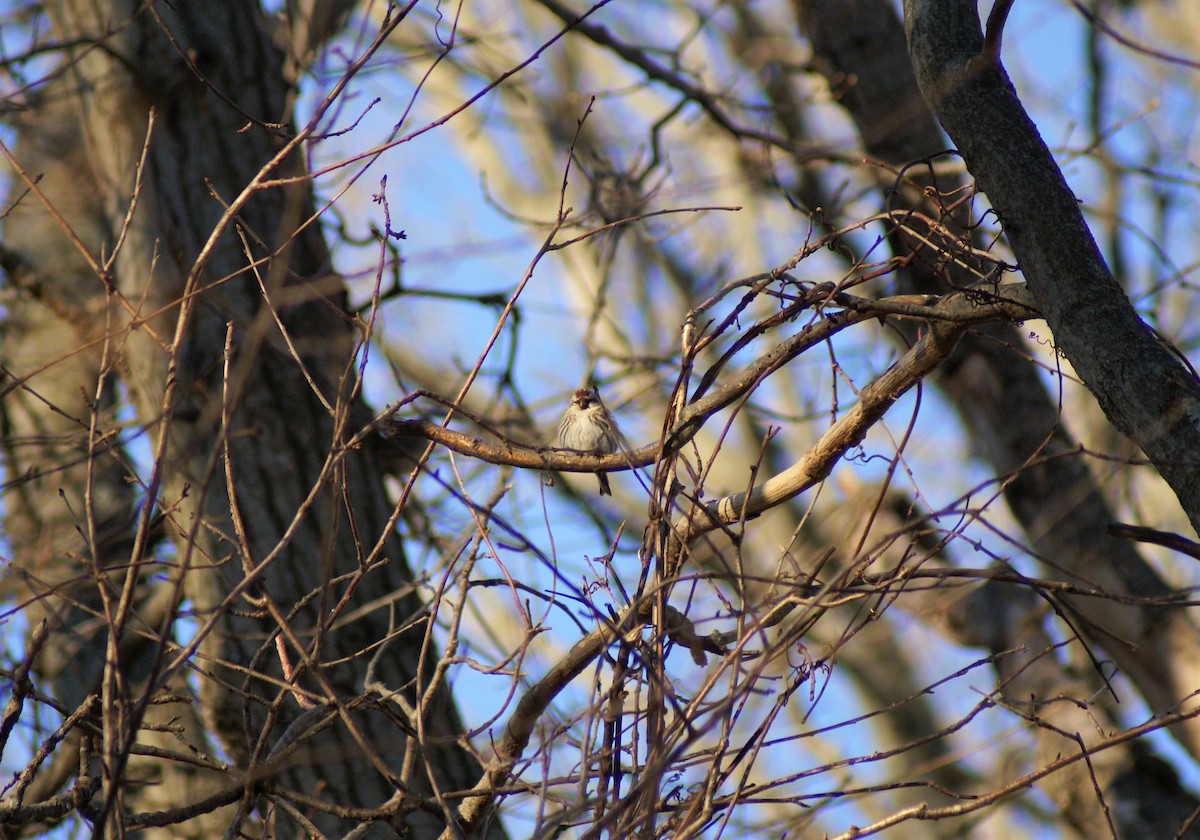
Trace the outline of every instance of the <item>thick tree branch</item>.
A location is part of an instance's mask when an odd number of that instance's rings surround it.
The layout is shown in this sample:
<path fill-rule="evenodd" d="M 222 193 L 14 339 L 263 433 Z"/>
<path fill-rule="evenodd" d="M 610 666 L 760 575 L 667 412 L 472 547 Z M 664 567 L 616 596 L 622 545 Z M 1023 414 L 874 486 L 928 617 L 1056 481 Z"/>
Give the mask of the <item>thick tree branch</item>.
<path fill-rule="evenodd" d="M 685 408 L 671 434 L 665 437 L 674 449 L 691 439 L 707 417 L 744 396 L 775 370 L 830 334 L 852 324 L 889 315 L 930 320 L 944 329 L 1003 319 L 1024 320 L 1039 317 L 1024 286 L 1017 284 L 957 291 L 941 298 L 931 295 L 902 295 L 877 301 L 837 292 L 826 297 L 830 307 L 840 307 L 842 311 L 823 318 L 732 376 L 721 386 Z M 425 420 L 387 417 L 379 425 L 388 436 L 412 436 L 434 441 L 458 453 L 492 463 L 523 468 L 572 472 L 617 471 L 653 464 L 662 446 L 658 443 L 601 457 L 546 447 L 526 447 L 506 441 L 495 442 L 457 432 Z M 922 366 L 917 376 L 929 372 Z"/>
<path fill-rule="evenodd" d="M 977 291 L 957 292 L 937 301 L 925 314 L 934 314 L 924 337 L 895 365 L 861 391 L 859 402 L 838 421 L 796 465 L 747 493 L 725 498 L 705 508 L 705 515 L 689 517 L 675 529 L 685 542 L 717 527 L 759 513 L 803 491 L 824 477 L 845 451 L 859 441 L 894 402 L 949 355 L 968 322 L 983 317 L 983 312 L 1009 312 L 1009 317 L 1031 315 L 1018 286 L 992 289 L 983 300 Z M 626 608 L 612 624 L 604 624 L 581 640 L 531 689 L 524 694 L 496 746 L 496 755 L 475 787 L 476 796 L 468 797 L 459 808 L 460 828 L 474 829 L 494 806 L 494 796 L 525 749 L 542 712 L 563 687 L 582 672 L 609 643 L 650 618 L 653 599 L 642 601 L 635 620 L 633 606 Z M 573 455 L 547 450 L 518 450 L 505 445 L 486 444 L 421 420 L 394 420 L 391 428 L 401 433 L 416 434 L 444 444 L 464 454 L 498 456 L 515 465 L 571 470 L 607 468 L 615 470 L 626 464 L 650 463 L 657 454 L 658 445 L 644 447 L 634 452 L 600 457 Z M 681 613 L 668 629 L 668 635 L 690 650 L 698 662 L 716 641 L 698 638 Z M 668 563 L 668 581 L 678 572 L 683 556 L 679 551 Z M 680 420 L 681 429 L 693 420 L 698 406 L 693 404 Z M 907 301 L 911 306 L 928 306 L 928 302 Z M 717 398 L 727 387 L 713 392 L 707 399 Z"/>
<path fill-rule="evenodd" d="M 1113 424 L 1139 445 L 1175 492 L 1194 527 L 1200 528 L 1200 382 L 1140 318 L 1109 270 L 1056 163 L 1021 104 L 1001 64 L 988 60 L 974 0 L 909 0 L 905 4 L 905 27 L 920 89 L 995 208 L 1033 294 L 1060 348 Z"/>
<path fill-rule="evenodd" d="M 1083 452 L 1062 421 L 1060 398 L 1048 391 L 1036 366 L 1018 358 L 1013 349 L 1024 345 L 1019 330 L 995 323 L 966 335 L 935 380 L 954 403 L 975 447 L 1001 477 L 1004 497 L 1048 575 L 1061 579 L 1064 601 L 1089 635 L 1133 682 L 1153 710 L 1171 710 L 1196 682 L 1196 631 L 1184 609 L 1163 609 L 1179 601 L 1130 542 L 1111 540 L 1104 530 L 1116 517 L 1083 459 Z M 912 70 L 901 22 L 887 0 L 854 0 L 857 27 L 845 28 L 846 5 L 840 0 L 796 0 L 818 65 L 857 125 L 867 154 L 898 167 L 939 156 L 947 143 L 925 103 Z M 955 213 L 946 206 L 969 185 L 958 177 L 910 165 L 909 178 L 926 189 L 898 189 L 889 195 L 892 212 L 910 211 L 912 218 L 945 219 L 946 227 L 933 229 L 928 237 L 940 243 L 972 230 L 964 204 Z M 891 238 L 898 256 L 912 256 L 898 278 L 898 290 L 931 292 L 962 281 L 957 269 L 921 256 L 927 245 L 902 229 Z M 1066 798 L 1063 814 L 1085 835 L 1106 831 L 1090 797 L 1070 795 L 1081 783 L 1090 789 L 1093 783 L 1079 767 L 1048 780 L 1047 795 Z M 989 17 L 986 39 L 997 55 L 1008 4 L 997 3 Z M 1104 781 L 1120 766 L 1115 753 L 1086 769 Z M 1037 647 L 1030 646 L 1003 661 L 1029 661 L 1033 669 L 1041 668 Z M 1038 739 L 1057 750 L 1058 738 L 1042 731 Z M 1149 797 L 1150 790 L 1142 786 L 1135 793 Z M 1194 735 L 1185 735 L 1185 744 L 1196 744 Z M 1068 693 L 1070 688 L 1050 690 L 1053 695 Z M 1161 651 L 1162 656 L 1147 656 L 1144 651 Z"/>
<path fill-rule="evenodd" d="M 715 529 L 752 518 L 802 493 L 827 477 L 846 451 L 861 442 L 869 430 L 899 398 L 932 371 L 950 355 L 964 331 L 963 327 L 948 322 L 932 321 L 926 333 L 903 358 L 864 388 L 859 395 L 859 401 L 830 427 L 804 455 L 790 467 L 746 492 L 731 495 L 686 516 L 674 531 L 685 545 L 698 537 Z M 682 554 L 668 559 L 667 578 L 677 575 L 682 563 Z"/>

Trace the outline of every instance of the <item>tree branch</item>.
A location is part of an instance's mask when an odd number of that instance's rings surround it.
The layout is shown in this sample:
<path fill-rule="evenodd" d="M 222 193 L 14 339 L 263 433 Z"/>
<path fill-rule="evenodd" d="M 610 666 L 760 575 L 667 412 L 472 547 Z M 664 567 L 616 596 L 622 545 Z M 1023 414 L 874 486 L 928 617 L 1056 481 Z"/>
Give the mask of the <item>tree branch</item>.
<path fill-rule="evenodd" d="M 893 316 L 923 319 L 943 325 L 939 328 L 943 333 L 950 324 L 959 330 L 970 324 L 1003 319 L 1025 320 L 1039 317 L 1023 284 L 997 286 L 990 285 L 957 291 L 943 297 L 928 295 L 904 295 L 875 300 L 841 293 L 820 295 L 830 307 L 840 307 L 843 311 L 817 321 L 728 379 L 726 384 L 686 407 L 671 433 L 663 437 L 672 448 L 678 448 L 693 437 L 707 417 L 745 395 L 769 375 L 818 341 L 849 325 L 874 318 Z M 495 442 L 452 430 L 423 419 L 404 419 L 391 416 L 392 408 L 377 424 L 386 437 L 417 437 L 436 442 L 455 452 L 491 463 L 521 468 L 571 472 L 618 471 L 648 465 L 657 459 L 662 444 L 654 443 L 633 450 L 598 456 L 545 447 L 530 447 L 504 440 Z M 920 364 L 912 370 L 922 376 L 929 371 Z"/>
<path fill-rule="evenodd" d="M 916 75 L 923 94 L 993 205 L 1038 305 L 1062 351 L 1111 422 L 1142 449 L 1174 491 L 1194 527 L 1200 528 L 1200 382 L 1139 317 L 1121 286 L 1113 278 L 1083 218 L 1078 203 L 999 62 L 988 62 L 975 0 L 909 0 L 905 4 L 905 27 Z"/>

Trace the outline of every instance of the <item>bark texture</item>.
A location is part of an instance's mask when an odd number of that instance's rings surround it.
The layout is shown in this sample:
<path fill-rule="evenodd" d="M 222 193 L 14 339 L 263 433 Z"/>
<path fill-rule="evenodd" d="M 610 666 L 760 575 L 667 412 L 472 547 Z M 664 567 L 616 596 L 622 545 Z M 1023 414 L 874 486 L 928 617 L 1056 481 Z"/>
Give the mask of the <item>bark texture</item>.
<path fill-rule="evenodd" d="M 142 820 L 148 811 L 192 804 L 208 792 L 172 781 L 167 802 L 156 803 L 129 779 L 128 748 L 160 711 L 146 699 L 164 691 L 185 695 L 189 670 L 199 677 L 199 703 L 160 715 L 205 722 L 238 768 L 216 780 L 242 804 L 233 820 L 246 824 L 249 805 L 272 803 L 276 818 L 336 835 L 364 825 L 368 836 L 440 834 L 451 808 L 441 794 L 473 785 L 480 773 L 445 685 L 436 687 L 426 608 L 416 596 L 372 446 L 344 446 L 371 415 L 358 392 L 357 351 L 364 336 L 329 262 L 305 179 L 242 193 L 256 177 L 285 178 L 305 172 L 300 153 L 276 159 L 292 137 L 288 60 L 273 41 L 257 2 L 176 5 L 63 0 L 48 5 L 58 38 L 73 46 L 51 99 L 29 113 L 20 150 L 28 168 L 49 173 L 41 186 L 51 210 L 25 197 L 22 221 L 5 224 L 11 274 L 23 270 L 25 292 L 5 336 L 15 377 L 5 407 L 11 440 L 28 442 L 11 463 L 33 465 L 21 502 L 7 513 L 18 559 L 9 580 L 37 592 L 66 644 L 49 644 L 39 663 L 71 707 L 93 692 L 103 697 L 100 764 L 109 783 L 90 806 L 113 837 Z M 155 453 L 154 473 L 139 489 L 111 436 L 114 374 L 131 398 Z M 198 626 L 193 656 L 155 638 L 183 600 Z M 153 562 L 151 517 L 134 518 L 134 504 L 147 495 L 175 549 L 168 565 Z M 373 700 L 363 683 L 375 646 L 392 634 L 372 676 L 395 697 Z M 212 745 L 196 726 L 172 736 L 175 749 L 209 755 Z M 171 836 L 211 836 L 220 829 L 200 818 L 166 829 Z M 73 248 L 54 212 L 76 232 L 90 260 Z M 308 28 L 300 52 L 311 49 L 316 30 Z"/>
<path fill-rule="evenodd" d="M 1056 162 L 1020 102 L 998 56 L 987 52 L 975 0 L 908 0 L 904 20 L 913 65 L 921 91 L 998 214 L 1025 277 L 1054 336 L 1056 344 L 1095 397 L 1109 420 L 1142 449 L 1175 493 L 1194 527 L 1200 528 L 1200 383 L 1140 318 L 1107 267 Z M 997 32 L 992 46 L 999 49 Z"/>
<path fill-rule="evenodd" d="M 1059 410 L 1033 364 L 1024 359 L 1022 333 L 1014 325 L 997 323 L 973 327 L 933 378 L 953 402 L 977 447 L 999 476 L 1012 476 L 1003 486 L 1005 499 L 1044 566 L 1046 575 L 1118 596 L 1114 598 L 1066 598 L 1092 642 L 1100 644 L 1135 683 L 1153 710 L 1173 711 L 1194 683 L 1200 661 L 1197 632 L 1182 610 L 1166 606 L 1134 606 L 1120 598 L 1170 599 L 1171 591 L 1130 544 L 1107 537 L 1105 527 L 1116 519 L 1077 451 L 1077 444 L 1061 421 Z M 934 159 L 947 144 L 922 97 L 908 57 L 901 24 L 890 4 L 876 0 L 803 0 L 797 3 L 801 23 L 813 46 L 815 62 L 857 126 L 866 151 L 873 158 L 906 169 L 908 185 L 899 180 L 889 199 L 899 221 L 891 237 L 894 250 L 908 265 L 897 275 L 901 293 L 935 294 L 974 283 L 979 278 L 944 257 L 949 253 L 969 258 L 958 243 L 970 240 L 969 219 L 928 198 L 939 193 L 948 201 L 963 194 L 963 180 L 944 173 L 935 179 L 925 161 Z M 1058 774 L 1047 782 L 1072 824 L 1087 836 L 1107 830 L 1085 767 L 1076 772 Z M 1075 682 L 1043 656 L 1045 645 L 1031 645 L 1021 658 L 1031 662 L 1031 672 L 1015 682 L 1001 673 L 1001 683 L 1024 702 L 1032 696 L 1061 697 Z M 1131 762 L 1115 750 L 1094 759 L 1091 771 L 1108 780 Z M 1061 736 L 1043 729 L 1043 751 L 1051 757 L 1064 748 Z M 1011 626 L 994 652 L 1018 646 L 1026 634 Z M 1065 728 L 1091 738 L 1093 725 L 1085 713 L 1073 725 L 1060 721 Z M 1028 623 L 1029 605 L 1014 602 L 1012 608 L 995 612 Z M 1016 589 L 991 585 L 989 597 L 996 602 L 1019 595 Z M 1076 697 L 1092 696 L 1095 687 L 1077 686 Z M 1125 785 L 1120 791 L 1135 796 L 1140 788 Z M 1196 737 L 1189 733 L 1182 738 L 1194 750 Z"/>

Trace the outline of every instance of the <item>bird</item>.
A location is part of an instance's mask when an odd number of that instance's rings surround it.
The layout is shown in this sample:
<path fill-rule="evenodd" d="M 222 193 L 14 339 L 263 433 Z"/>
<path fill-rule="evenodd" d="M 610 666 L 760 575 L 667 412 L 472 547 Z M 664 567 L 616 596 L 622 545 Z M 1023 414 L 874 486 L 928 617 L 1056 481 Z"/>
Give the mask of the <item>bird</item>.
<path fill-rule="evenodd" d="M 612 414 L 605 406 L 595 388 L 587 387 L 576 390 L 559 424 L 557 438 L 557 447 L 597 455 L 610 454 L 617 450 L 620 433 Z M 603 471 L 597 471 L 600 496 L 611 495 L 607 474 Z"/>

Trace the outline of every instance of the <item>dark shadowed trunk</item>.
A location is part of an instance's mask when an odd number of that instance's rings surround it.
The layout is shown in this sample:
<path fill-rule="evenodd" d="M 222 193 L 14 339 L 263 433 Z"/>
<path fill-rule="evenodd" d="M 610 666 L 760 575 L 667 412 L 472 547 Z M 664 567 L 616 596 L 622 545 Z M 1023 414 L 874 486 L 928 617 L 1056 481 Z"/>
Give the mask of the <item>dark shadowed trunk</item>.
<path fill-rule="evenodd" d="M 72 45 L 56 79 L 20 118 L 17 158 L 41 195 L 25 194 L 4 230 L 10 274 L 19 288 L 5 333 L 9 457 L 14 471 L 28 476 L 6 512 L 16 554 L 8 590 L 37 599 L 53 631 L 37 663 L 69 713 L 95 693 L 103 700 L 87 747 L 105 783 L 90 806 L 111 837 L 148 822 L 147 812 L 185 807 L 211 796 L 228 807 L 219 821 L 200 816 L 163 834 L 205 837 L 270 801 L 274 816 L 339 835 L 354 825 L 376 824 L 369 834 L 384 836 L 406 824 L 422 835 L 439 833 L 450 807 L 442 795 L 475 783 L 480 765 L 458 740 L 461 725 L 445 684 L 435 684 L 427 614 L 416 593 L 371 444 L 346 446 L 370 417 L 359 390 L 359 351 L 367 336 L 330 264 L 291 120 L 285 57 L 272 41 L 257 3 L 234 1 L 201 5 L 64 2 L 49 7 L 58 39 Z M 224 773 L 216 759 L 148 762 L 129 753 L 135 743 L 210 757 L 202 719 L 238 770 Z M 155 459 L 149 478 L 134 484 L 127 452 L 138 428 Z M 181 604 L 197 632 L 194 649 L 171 644 Z M 398 694 L 382 699 L 363 688 L 368 665 L 390 632 L 393 638 L 374 664 L 374 685 Z M 123 388 L 136 408 L 136 420 L 112 414 L 114 389 Z M 175 727 L 171 735 L 144 731 L 157 722 Z M 13 198 L 28 190 L 18 177 Z"/>

